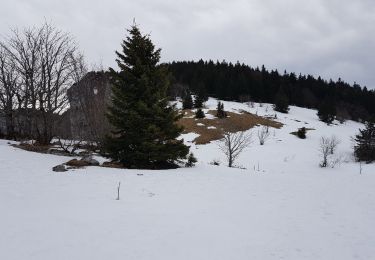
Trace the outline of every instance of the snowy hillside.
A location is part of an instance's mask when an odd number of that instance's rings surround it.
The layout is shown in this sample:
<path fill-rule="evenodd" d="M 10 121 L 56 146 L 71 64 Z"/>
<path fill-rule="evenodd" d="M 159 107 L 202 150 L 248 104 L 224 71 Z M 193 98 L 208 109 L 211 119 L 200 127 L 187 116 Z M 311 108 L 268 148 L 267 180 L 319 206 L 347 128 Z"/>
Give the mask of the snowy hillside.
<path fill-rule="evenodd" d="M 28 152 L 9 146 L 8 141 L 0 140 L 0 259 L 112 259 L 205 259 L 266 259 L 312 259 L 375 259 L 375 164 L 363 165 L 360 175 L 360 165 L 353 160 L 351 139 L 363 125 L 352 121 L 330 126 L 318 121 L 315 111 L 292 106 L 289 114 L 276 113 L 278 121 L 285 125 L 280 129 L 270 129 L 270 137 L 263 146 L 259 145 L 256 128 L 251 129 L 253 142 L 249 148 L 242 153 L 236 164 L 244 169 L 226 167 L 225 158 L 215 141 L 205 145 L 195 145 L 192 141 L 197 135 L 191 132 L 182 136 L 198 159 L 197 167 L 163 171 L 127 170 L 92 167 L 60 173 L 52 172 L 51 168 L 72 158 Z M 336 136 L 341 140 L 335 156 L 338 163 L 332 168 L 320 168 L 319 141 L 322 136 Z M 226 110 L 238 113 L 243 110 L 260 115 L 276 115 L 270 104 L 250 106 L 233 102 L 224 102 Z M 303 140 L 289 134 L 301 127 L 314 129 L 307 132 L 307 139 Z M 206 104 L 207 110 L 216 108 L 217 101 L 211 98 Z M 121 199 L 116 201 L 117 185 L 121 181 Z M 213 161 L 220 162 L 220 166 L 211 165 Z"/>

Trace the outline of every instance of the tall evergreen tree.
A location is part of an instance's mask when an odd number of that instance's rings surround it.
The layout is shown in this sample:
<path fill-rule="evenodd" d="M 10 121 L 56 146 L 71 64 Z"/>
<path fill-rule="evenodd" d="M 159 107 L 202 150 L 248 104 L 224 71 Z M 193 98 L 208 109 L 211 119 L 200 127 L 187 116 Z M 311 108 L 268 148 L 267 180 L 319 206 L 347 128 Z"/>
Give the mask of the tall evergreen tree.
<path fill-rule="evenodd" d="M 203 106 L 204 101 L 202 97 L 203 96 L 200 96 L 199 94 L 195 96 L 194 105 L 195 108 L 202 108 Z"/>
<path fill-rule="evenodd" d="M 195 114 L 195 117 L 199 119 L 206 117 L 205 116 L 205 115 L 204 111 L 200 108 L 198 108 Z"/>
<path fill-rule="evenodd" d="M 113 86 L 112 104 L 109 108 L 108 115 L 109 122 L 113 125 L 114 129 L 111 136 L 106 137 L 105 150 L 108 156 L 122 163 L 125 167 L 153 169 L 175 167 L 178 159 L 185 159 L 189 151 L 188 147 L 184 145 L 182 140 L 176 140 L 183 129 L 175 123 L 180 118 L 174 106 L 169 106 L 166 95 L 166 91 L 169 83 L 168 74 L 164 67 L 158 65 L 161 49 L 156 49 L 148 35 L 142 35 L 138 27 L 134 25 L 128 30 L 129 34 L 122 44 L 122 52 L 116 52 L 118 58 L 116 60 L 121 72 L 110 69 L 110 73 Z"/>
<path fill-rule="evenodd" d="M 188 90 L 186 94 L 183 98 L 183 109 L 192 109 L 194 104 L 193 101 L 190 91 Z"/>
<path fill-rule="evenodd" d="M 223 118 L 227 117 L 227 114 L 224 109 L 224 105 L 223 103 L 219 101 L 217 105 L 217 117 L 219 118 Z"/>
<path fill-rule="evenodd" d="M 209 99 L 208 98 L 207 92 L 203 84 L 198 84 L 198 91 L 195 93 L 197 93 L 195 97 L 194 103 L 194 107 L 197 108 L 203 108 L 204 102 L 205 102 Z"/>
<path fill-rule="evenodd" d="M 318 113 L 317 114 L 320 120 L 328 124 L 330 124 L 334 121 L 336 113 L 336 108 L 333 100 L 329 99 L 325 99 L 320 105 L 318 109 Z"/>
<path fill-rule="evenodd" d="M 281 86 L 278 92 L 275 97 L 274 110 L 283 113 L 288 113 L 289 109 L 289 100 L 282 87 Z"/>
<path fill-rule="evenodd" d="M 358 161 L 365 161 L 369 163 L 375 161 L 375 127 L 374 122 L 367 122 L 366 125 L 365 129 L 359 130 L 361 132 L 357 135 L 356 135 L 354 139 L 356 143 L 354 147 L 354 154 Z"/>

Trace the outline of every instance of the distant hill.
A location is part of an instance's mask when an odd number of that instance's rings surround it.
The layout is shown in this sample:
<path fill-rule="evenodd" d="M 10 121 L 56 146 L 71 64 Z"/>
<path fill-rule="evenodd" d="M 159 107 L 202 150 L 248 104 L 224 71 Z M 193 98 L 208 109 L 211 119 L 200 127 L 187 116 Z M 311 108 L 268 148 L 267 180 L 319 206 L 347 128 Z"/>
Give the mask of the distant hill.
<path fill-rule="evenodd" d="M 298 75 L 285 72 L 282 74 L 275 70 L 268 71 L 263 65 L 261 68 L 255 68 L 239 63 L 234 64 L 225 62 L 217 62 L 201 60 L 197 62 L 191 61 L 174 62 L 166 64 L 173 76 L 173 83 L 171 87 L 171 93 L 180 93 L 188 88 L 194 93 L 203 92 L 210 96 L 225 100 L 246 102 L 252 100 L 252 101 L 273 103 L 276 95 L 281 89 L 287 94 L 290 104 L 301 107 L 312 108 L 316 108 L 327 102 L 335 106 L 337 113 L 337 118 L 342 119 L 349 119 L 357 121 L 362 121 L 375 117 L 375 92 L 357 84 L 350 85 L 340 79 L 337 81 L 325 80 L 320 77 L 316 78 L 310 75 Z"/>

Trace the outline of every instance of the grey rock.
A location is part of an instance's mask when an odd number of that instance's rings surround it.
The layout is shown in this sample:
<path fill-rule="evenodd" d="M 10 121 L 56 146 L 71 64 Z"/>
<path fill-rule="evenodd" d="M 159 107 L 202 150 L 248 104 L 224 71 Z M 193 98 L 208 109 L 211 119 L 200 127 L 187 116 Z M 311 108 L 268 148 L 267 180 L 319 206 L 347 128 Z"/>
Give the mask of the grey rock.
<path fill-rule="evenodd" d="M 67 170 L 64 165 L 61 164 L 61 165 L 54 166 L 52 169 L 53 171 L 58 172 L 63 172 L 67 171 Z"/>
<path fill-rule="evenodd" d="M 86 155 L 88 156 L 85 156 L 80 160 L 87 163 L 88 165 L 93 166 L 99 166 L 100 164 L 97 160 L 93 159 L 94 158 L 90 155 Z"/>

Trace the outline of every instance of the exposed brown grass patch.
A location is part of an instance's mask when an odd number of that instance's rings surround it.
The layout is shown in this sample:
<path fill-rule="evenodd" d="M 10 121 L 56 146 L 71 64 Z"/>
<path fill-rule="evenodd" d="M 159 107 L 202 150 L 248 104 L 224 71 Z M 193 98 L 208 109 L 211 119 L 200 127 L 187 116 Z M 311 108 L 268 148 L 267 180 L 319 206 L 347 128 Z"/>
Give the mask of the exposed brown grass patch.
<path fill-rule="evenodd" d="M 117 162 L 105 162 L 100 166 L 102 167 L 113 168 L 124 169 L 123 165 L 121 163 Z"/>
<path fill-rule="evenodd" d="M 90 164 L 84 161 L 75 159 L 73 159 L 65 163 L 68 166 L 76 167 L 78 168 L 83 167 L 91 165 Z"/>
<path fill-rule="evenodd" d="M 48 153 L 50 149 L 53 146 L 49 145 L 43 145 L 31 144 L 25 143 L 21 143 L 19 144 L 15 144 L 11 145 L 11 146 L 22 149 L 28 151 L 40 153 Z"/>
<path fill-rule="evenodd" d="M 241 111 L 241 114 L 231 112 L 227 112 L 228 117 L 223 119 L 216 118 L 212 119 L 202 118 L 204 119 L 186 118 L 193 116 L 194 112 L 190 110 L 184 110 L 184 116 L 179 122 L 180 125 L 184 126 L 184 133 L 188 133 L 193 132 L 201 135 L 193 141 L 197 144 L 206 144 L 214 140 L 218 140 L 223 138 L 223 133 L 228 131 L 231 132 L 244 131 L 252 128 L 258 125 L 263 125 L 275 128 L 281 128 L 283 124 L 279 122 L 259 116 L 250 113 L 245 111 Z M 216 110 L 211 110 L 207 112 L 212 115 L 216 116 Z M 215 127 L 215 129 L 208 129 L 208 127 Z M 198 125 L 199 123 L 205 125 Z"/>

